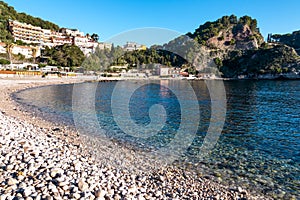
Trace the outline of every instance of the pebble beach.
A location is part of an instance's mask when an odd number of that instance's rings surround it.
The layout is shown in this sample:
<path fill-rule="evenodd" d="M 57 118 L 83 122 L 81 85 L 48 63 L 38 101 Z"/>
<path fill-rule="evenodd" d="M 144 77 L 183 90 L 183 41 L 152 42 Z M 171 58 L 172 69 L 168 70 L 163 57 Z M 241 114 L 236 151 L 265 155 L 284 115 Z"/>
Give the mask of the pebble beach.
<path fill-rule="evenodd" d="M 129 149 L 119 147 L 116 143 L 113 151 L 106 151 L 107 147 L 104 143 L 100 148 L 95 149 L 97 145 L 88 148 L 86 142 L 80 134 L 73 130 L 49 123 L 44 119 L 37 118 L 25 112 L 15 104 L 11 98 L 11 93 L 27 88 L 52 84 L 64 84 L 84 81 L 77 79 L 64 79 L 50 80 L 36 79 L 32 80 L 24 79 L 0 79 L 0 156 L 0 200 L 25 199 L 25 200 L 38 199 L 150 199 L 268 199 L 267 197 L 257 196 L 238 186 L 226 186 L 216 182 L 204 175 L 194 174 L 174 166 L 153 167 L 153 170 L 134 172 L 110 163 L 117 162 L 121 154 L 125 157 L 133 156 L 133 159 L 141 164 L 143 155 L 131 155 L 137 153 Z M 95 156 L 95 153 L 102 156 Z M 108 162 L 109 158 L 113 162 Z"/>

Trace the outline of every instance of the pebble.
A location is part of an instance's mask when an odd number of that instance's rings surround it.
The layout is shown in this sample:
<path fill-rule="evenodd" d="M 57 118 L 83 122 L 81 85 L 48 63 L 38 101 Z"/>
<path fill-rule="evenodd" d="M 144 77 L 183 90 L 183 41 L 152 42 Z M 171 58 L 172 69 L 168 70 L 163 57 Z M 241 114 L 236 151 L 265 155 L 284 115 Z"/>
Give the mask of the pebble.
<path fill-rule="evenodd" d="M 71 138 L 73 134 L 67 134 L 68 140 L 73 142 L 67 142 L 55 134 L 66 134 L 62 128 L 46 129 L 41 129 L 32 125 L 7 116 L 0 113 L 0 166 L 4 166 L 0 171 L 0 200 L 19 199 L 34 200 L 73 199 L 137 199 L 141 200 L 148 199 L 214 199 L 217 197 L 221 199 L 241 199 L 251 197 L 249 193 L 240 186 L 233 192 L 227 187 L 207 180 L 203 181 L 188 175 L 178 168 L 170 166 L 160 168 L 141 172 L 138 175 L 133 172 L 120 169 L 107 162 L 108 160 L 117 161 L 109 156 L 112 154 L 106 148 L 100 147 L 103 151 L 103 156 L 107 155 L 106 159 L 100 160 L 94 159 L 91 154 L 82 151 L 83 146 L 74 139 Z M 134 156 L 134 152 L 130 152 L 127 157 Z M 115 143 L 113 148 L 118 148 Z"/>
<path fill-rule="evenodd" d="M 15 180 L 17 179 L 9 178 L 7 182 L 7 183 L 9 186 L 14 185 L 19 181 Z"/>
<path fill-rule="evenodd" d="M 86 191 L 87 190 L 89 186 L 86 182 L 81 179 L 80 181 L 79 179 L 78 186 L 79 190 L 84 191 Z"/>

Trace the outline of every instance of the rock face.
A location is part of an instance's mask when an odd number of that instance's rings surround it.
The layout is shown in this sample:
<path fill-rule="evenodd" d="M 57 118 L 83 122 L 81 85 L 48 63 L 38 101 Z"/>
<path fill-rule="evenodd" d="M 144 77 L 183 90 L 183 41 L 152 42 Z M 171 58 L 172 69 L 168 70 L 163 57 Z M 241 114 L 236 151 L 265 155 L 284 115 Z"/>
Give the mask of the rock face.
<path fill-rule="evenodd" d="M 199 71 L 203 71 L 207 68 L 216 68 L 221 66 L 221 63 L 216 63 L 215 59 L 222 60 L 227 59 L 232 51 L 238 51 L 257 50 L 264 41 L 257 27 L 257 21 L 247 16 L 242 17 L 238 19 L 235 15 L 230 16 L 225 16 L 213 22 L 206 22 L 205 24 L 201 25 L 192 33 L 186 34 L 186 37 L 181 36 L 171 41 L 163 46 L 163 49 L 176 53 L 184 58 Z"/>
<path fill-rule="evenodd" d="M 247 50 L 258 49 L 260 43 L 261 45 L 262 41 L 262 37 L 261 36 L 255 37 L 256 35 L 260 35 L 260 33 L 257 33 L 251 30 L 249 26 L 240 24 L 241 25 L 231 25 L 225 29 L 220 31 L 218 35 L 211 38 L 207 40 L 207 46 L 215 49 L 224 50 L 222 51 L 229 50 Z"/>

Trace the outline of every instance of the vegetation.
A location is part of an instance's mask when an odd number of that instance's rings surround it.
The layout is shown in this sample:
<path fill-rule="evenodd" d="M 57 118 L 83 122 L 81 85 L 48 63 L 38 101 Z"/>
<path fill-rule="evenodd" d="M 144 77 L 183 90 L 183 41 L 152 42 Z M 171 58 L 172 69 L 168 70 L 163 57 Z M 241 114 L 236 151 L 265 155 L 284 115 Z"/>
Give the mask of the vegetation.
<path fill-rule="evenodd" d="M 236 77 L 239 75 L 256 76 L 260 74 L 265 74 L 267 73 L 272 74 L 276 74 L 284 72 L 292 72 L 293 68 L 297 68 L 297 63 L 300 58 L 297 54 L 294 49 L 285 45 L 276 45 L 276 46 L 265 49 L 262 48 L 258 50 L 250 50 L 246 52 L 241 52 L 236 51 L 231 53 L 228 57 L 228 59 L 223 60 L 223 66 L 220 67 L 220 71 L 224 74 L 225 77 Z"/>
<path fill-rule="evenodd" d="M 92 41 L 98 42 L 99 38 L 99 35 L 95 33 L 94 32 L 91 36 L 91 38 L 94 40 Z"/>
<path fill-rule="evenodd" d="M 5 65 L 10 64 L 10 61 L 5 59 L 1 59 L 0 57 L 0 64 L 4 64 Z"/>
<path fill-rule="evenodd" d="M 218 20 L 201 25 L 192 33 L 188 33 L 184 36 L 181 36 L 161 46 L 156 45 L 146 50 L 139 50 L 127 52 L 118 46 L 110 49 L 104 49 L 96 48 L 95 53 L 86 58 L 78 46 L 70 45 L 64 45 L 55 47 L 51 49 L 46 48 L 43 54 L 47 59 L 47 64 L 71 68 L 82 65 L 85 70 L 94 71 L 115 72 L 119 70 L 111 69 L 110 66 L 127 66 L 126 70 L 134 68 L 139 69 L 149 69 L 154 68 L 157 62 L 166 66 L 184 68 L 188 72 L 194 74 L 202 70 L 206 67 L 210 67 L 212 71 L 221 71 L 225 77 L 236 77 L 240 75 L 250 75 L 257 76 L 258 74 L 290 72 L 295 69 L 299 70 L 300 63 L 298 54 L 300 54 L 300 31 L 296 31 L 291 34 L 276 34 L 268 36 L 268 42 L 275 42 L 280 44 L 273 45 L 269 43 L 264 43 L 261 35 L 257 26 L 257 20 L 248 16 L 244 16 L 239 18 L 234 15 L 229 16 L 224 16 Z M 44 29 L 59 30 L 59 26 L 51 22 L 22 13 L 18 13 L 15 9 L 4 2 L 0 0 L 0 41 L 5 42 L 6 44 L 7 55 L 0 60 L 0 64 L 6 64 L 13 63 L 14 60 L 25 60 L 24 55 L 12 55 L 13 38 L 8 29 L 8 20 L 14 20 L 40 27 Z M 90 36 L 94 42 L 99 40 L 99 35 L 94 33 Z M 16 45 L 28 45 L 21 41 L 16 41 Z M 40 64 L 41 68 L 45 64 Z"/>
<path fill-rule="evenodd" d="M 65 67 L 70 67 L 72 70 L 72 68 L 81 66 L 82 62 L 84 61 L 85 57 L 82 51 L 77 47 L 78 46 L 65 44 L 66 45 L 59 46 L 49 49 L 48 47 L 46 48 L 43 56 L 49 57 L 48 58 L 48 62 L 46 62 L 50 65 Z"/>
<path fill-rule="evenodd" d="M 31 24 L 35 26 L 39 26 L 45 29 L 58 30 L 59 30 L 59 26 L 51 22 L 43 20 L 39 18 L 35 17 L 33 17 L 24 13 L 18 13 L 13 7 L 2 1 L 0 1 L 0 40 L 4 42 L 12 42 L 13 38 L 11 34 L 8 29 L 8 20 L 16 20 L 23 23 Z"/>
<path fill-rule="evenodd" d="M 268 37 L 268 42 L 278 42 L 284 44 L 285 44 L 296 49 L 299 55 L 300 55 L 300 31 L 294 31 L 291 35 L 290 33 L 281 35 L 282 34 L 273 34 L 275 35 L 269 34 Z"/>
<path fill-rule="evenodd" d="M 126 65 L 130 68 L 139 68 L 137 69 L 146 68 L 150 68 L 154 66 L 151 64 L 159 63 L 168 66 L 180 67 L 184 64 L 187 63 L 184 59 L 177 55 L 173 53 L 168 51 L 160 50 L 154 48 L 150 48 L 146 50 L 138 50 L 134 51 L 126 52 L 119 46 L 116 47 L 112 46 L 111 50 L 107 49 L 101 49 L 97 48 L 94 54 L 88 57 L 84 62 L 82 66 L 85 70 L 102 71 L 106 71 L 110 70 L 110 66 L 119 66 Z"/>
<path fill-rule="evenodd" d="M 249 27 L 254 34 L 254 36 L 259 42 L 262 38 L 262 37 L 258 30 L 257 25 L 257 20 L 252 18 L 248 16 L 244 16 L 238 19 L 235 15 L 230 15 L 232 16 L 224 16 L 221 18 L 213 22 L 206 22 L 205 24 L 201 25 L 196 29 L 194 33 L 187 33 L 187 37 L 188 36 L 194 39 L 200 44 L 204 45 L 209 46 L 207 42 L 210 38 L 219 36 L 217 37 L 219 41 L 224 39 L 224 35 L 218 36 L 222 31 L 225 32 L 229 29 L 231 29 L 233 34 L 236 35 L 245 25 L 249 26 Z M 230 41 L 230 45 L 232 45 L 236 43 L 234 41 Z"/>

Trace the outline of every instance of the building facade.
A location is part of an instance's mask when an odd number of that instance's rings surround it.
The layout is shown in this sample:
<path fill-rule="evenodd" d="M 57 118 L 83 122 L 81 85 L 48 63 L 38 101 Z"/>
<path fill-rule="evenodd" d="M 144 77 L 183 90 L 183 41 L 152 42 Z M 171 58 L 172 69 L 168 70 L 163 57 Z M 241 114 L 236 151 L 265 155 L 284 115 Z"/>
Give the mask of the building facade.
<path fill-rule="evenodd" d="M 17 21 L 11 20 L 9 20 L 9 29 L 11 32 L 15 40 L 15 41 L 20 40 L 27 43 L 39 44 L 43 42 L 44 34 L 44 33 L 41 27 L 32 26 L 31 24 L 22 23 Z"/>
<path fill-rule="evenodd" d="M 38 45 L 42 47 L 48 46 L 50 48 L 61 45 L 68 44 L 72 44 L 78 46 L 82 51 L 86 55 L 94 52 L 97 46 L 101 49 L 107 48 L 111 49 L 112 44 L 104 43 L 99 43 L 95 41 L 88 35 L 84 35 L 84 33 L 76 29 L 71 29 L 63 28 L 58 31 L 54 31 L 47 29 L 43 29 L 40 27 L 33 26 L 29 24 L 23 23 L 13 20 L 9 20 L 9 29 L 13 36 L 15 41 L 19 40 L 26 43 Z M 19 49 L 18 52 L 23 52 L 27 51 L 25 47 L 23 50 Z M 26 57 L 30 54 L 26 52 Z M 29 48 L 28 51 L 29 53 Z"/>
<path fill-rule="evenodd" d="M 125 51 L 129 51 L 140 50 L 146 50 L 146 46 L 141 44 L 139 44 L 135 42 L 127 42 L 123 47 Z"/>
<path fill-rule="evenodd" d="M 6 44 L 2 42 L 0 42 L 0 54 L 6 54 L 7 53 L 6 48 Z"/>

